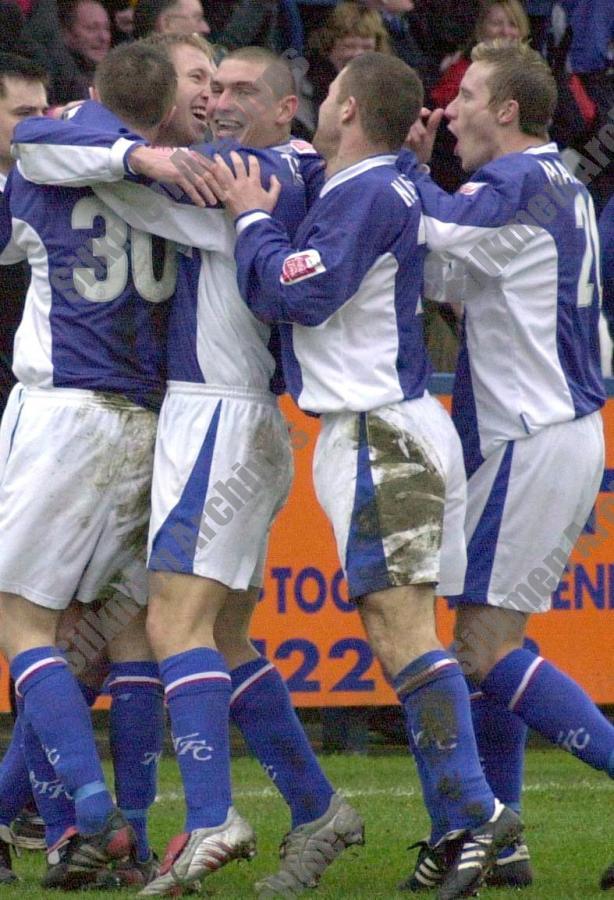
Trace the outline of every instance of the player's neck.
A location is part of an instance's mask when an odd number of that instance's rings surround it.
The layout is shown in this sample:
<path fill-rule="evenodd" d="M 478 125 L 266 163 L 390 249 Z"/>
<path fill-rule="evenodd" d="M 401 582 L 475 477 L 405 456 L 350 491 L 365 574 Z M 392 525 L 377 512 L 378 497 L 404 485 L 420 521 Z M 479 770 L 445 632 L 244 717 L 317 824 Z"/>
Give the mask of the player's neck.
<path fill-rule="evenodd" d="M 542 146 L 548 142 L 548 135 L 540 136 L 529 135 L 520 132 L 512 135 L 506 135 L 505 139 L 499 142 L 499 150 L 495 158 L 509 154 L 523 152 L 533 147 L 537 147 Z"/>
<path fill-rule="evenodd" d="M 386 145 L 373 143 L 362 141 L 344 141 L 342 140 L 336 153 L 327 159 L 326 170 L 326 178 L 330 178 L 338 172 L 371 157 L 391 153 L 390 148 Z"/>

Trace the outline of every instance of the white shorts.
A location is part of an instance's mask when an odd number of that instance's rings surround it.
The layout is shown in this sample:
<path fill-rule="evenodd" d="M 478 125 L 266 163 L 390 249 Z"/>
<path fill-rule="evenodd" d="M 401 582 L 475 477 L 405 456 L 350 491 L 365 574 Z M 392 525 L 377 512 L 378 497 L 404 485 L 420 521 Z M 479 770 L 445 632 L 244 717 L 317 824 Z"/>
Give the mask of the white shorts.
<path fill-rule="evenodd" d="M 88 604 L 107 583 L 143 605 L 147 598 L 145 550 L 157 415 L 117 395 L 61 388 L 40 389 L 17 386 L 11 395 L 0 430 L 0 591 L 16 593 L 39 605 L 56 610 L 65 609 L 74 598 Z"/>
<path fill-rule="evenodd" d="M 356 599 L 369 593 L 401 585 L 439 583 L 438 593 L 446 593 L 463 584 L 466 561 L 463 526 L 465 514 L 466 486 L 460 441 L 448 415 L 436 399 L 426 393 L 422 398 L 393 404 L 365 413 L 346 413 L 323 416 L 314 463 L 314 479 L 317 496 L 333 526 L 339 556 L 346 576 L 350 598 Z"/>
<path fill-rule="evenodd" d="M 449 599 L 453 604 L 464 603 L 492 605 L 530 613 L 547 611 L 551 604 L 551 593 L 556 589 L 568 557 L 594 505 L 603 476 L 604 462 L 603 426 L 600 412 L 565 423 L 549 426 L 533 436 L 504 444 L 488 457 L 469 479 L 466 530 L 468 550 L 468 567 L 464 588 L 460 595 Z"/>
<path fill-rule="evenodd" d="M 287 426 L 272 394 L 254 389 L 171 382 L 161 410 L 155 457 L 148 565 L 150 570 L 192 574 L 216 580 L 234 590 L 262 586 L 269 532 L 273 519 L 286 500 L 292 481 L 293 465 Z"/>

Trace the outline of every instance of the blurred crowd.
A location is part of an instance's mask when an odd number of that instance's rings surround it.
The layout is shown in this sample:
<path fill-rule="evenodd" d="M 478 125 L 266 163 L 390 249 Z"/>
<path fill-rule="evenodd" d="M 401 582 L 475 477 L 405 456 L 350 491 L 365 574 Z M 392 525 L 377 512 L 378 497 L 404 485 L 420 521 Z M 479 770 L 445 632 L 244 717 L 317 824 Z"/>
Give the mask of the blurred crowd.
<path fill-rule="evenodd" d="M 185 0 L 0 0 L 0 50 L 17 52 L 41 63 L 49 71 L 51 103 L 60 105 L 86 96 L 96 67 L 113 45 L 155 32 L 198 32 L 215 45 L 219 57 L 229 50 L 248 45 L 263 45 L 294 59 L 301 100 L 295 134 L 308 139 L 312 136 L 319 106 L 334 75 L 352 58 L 370 49 L 398 55 L 417 70 L 425 83 L 429 105 L 445 107 L 454 97 L 469 62 L 470 49 L 476 41 L 501 36 L 530 42 L 545 55 L 556 74 L 560 97 L 551 135 L 562 146 L 580 151 L 602 127 L 614 105 L 614 4 L 609 0 L 451 0 Z M 435 179 L 451 191 L 464 180 L 447 130 L 441 127 L 432 166 Z M 598 213 L 613 192 L 611 165 L 591 182 Z"/>

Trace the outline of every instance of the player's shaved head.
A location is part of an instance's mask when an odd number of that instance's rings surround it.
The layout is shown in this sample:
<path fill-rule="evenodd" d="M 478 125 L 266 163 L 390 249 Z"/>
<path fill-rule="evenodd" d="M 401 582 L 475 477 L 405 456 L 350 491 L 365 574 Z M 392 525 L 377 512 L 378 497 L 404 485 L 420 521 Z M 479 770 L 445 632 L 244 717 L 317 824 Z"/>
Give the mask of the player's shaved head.
<path fill-rule="evenodd" d="M 287 59 L 265 48 L 259 47 L 245 47 L 232 52 L 226 56 L 223 60 L 238 60 L 263 67 L 263 71 L 260 77 L 268 86 L 277 100 L 296 93 L 296 86 L 293 71 Z"/>

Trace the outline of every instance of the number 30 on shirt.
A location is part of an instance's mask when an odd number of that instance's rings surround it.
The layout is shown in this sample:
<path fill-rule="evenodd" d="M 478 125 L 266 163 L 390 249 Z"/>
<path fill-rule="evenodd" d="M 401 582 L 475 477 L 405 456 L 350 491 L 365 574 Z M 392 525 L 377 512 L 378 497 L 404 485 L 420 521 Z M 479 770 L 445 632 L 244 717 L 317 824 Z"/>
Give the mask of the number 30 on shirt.
<path fill-rule="evenodd" d="M 73 285 L 79 296 L 96 303 L 112 301 L 122 294 L 127 286 L 130 273 L 137 293 L 144 299 L 153 303 L 160 303 L 170 298 L 175 290 L 177 266 L 175 245 L 169 242 L 164 244 L 164 262 L 161 278 L 155 278 L 153 264 L 152 235 L 130 228 L 124 221 L 95 197 L 84 197 L 75 204 L 71 218 L 71 227 L 76 230 L 92 230 L 97 219 L 103 219 L 104 233 L 88 242 L 91 250 L 84 248 L 79 261 L 85 263 L 93 257 L 105 264 L 106 273 L 103 278 L 98 277 L 98 271 L 91 265 L 76 265 L 73 270 Z"/>

